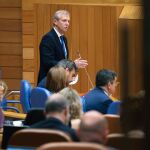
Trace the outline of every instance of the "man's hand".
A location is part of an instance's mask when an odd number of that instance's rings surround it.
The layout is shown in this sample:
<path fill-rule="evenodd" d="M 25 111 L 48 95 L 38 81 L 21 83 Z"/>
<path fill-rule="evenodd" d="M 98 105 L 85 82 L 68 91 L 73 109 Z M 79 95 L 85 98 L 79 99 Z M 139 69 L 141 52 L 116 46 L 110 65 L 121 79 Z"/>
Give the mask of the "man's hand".
<path fill-rule="evenodd" d="M 87 60 L 86 60 L 79 58 L 74 61 L 75 63 L 78 68 L 85 68 L 88 64 Z"/>

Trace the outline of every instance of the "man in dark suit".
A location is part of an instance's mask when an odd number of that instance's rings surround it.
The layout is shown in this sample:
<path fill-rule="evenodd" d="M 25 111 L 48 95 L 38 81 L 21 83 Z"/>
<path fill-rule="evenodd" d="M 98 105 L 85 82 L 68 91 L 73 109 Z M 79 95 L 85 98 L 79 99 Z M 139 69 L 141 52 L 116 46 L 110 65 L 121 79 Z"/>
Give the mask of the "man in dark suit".
<path fill-rule="evenodd" d="M 37 128 L 52 129 L 58 130 L 62 131 L 66 133 L 71 137 L 73 141 L 78 141 L 78 138 L 75 131 L 68 126 L 68 125 L 70 119 L 69 104 L 67 100 L 60 94 L 52 94 L 54 95 L 50 96 L 46 103 L 45 110 L 46 115 L 46 119 L 35 124 L 29 127 L 33 128 Z"/>
<path fill-rule="evenodd" d="M 115 92 L 117 84 L 118 84 L 117 79 L 117 74 L 113 71 L 105 69 L 101 69 L 103 70 L 98 71 L 96 77 L 96 87 L 87 93 L 84 98 L 84 106 L 83 106 L 85 111 L 94 110 L 96 110 L 104 114 L 106 114 L 109 106 L 112 102 L 111 98 L 109 97 Z"/>
<path fill-rule="evenodd" d="M 38 79 L 38 83 L 46 76 L 49 69 L 57 64 L 57 62 L 63 59 L 68 58 L 69 54 L 67 42 L 67 40 L 64 34 L 68 29 L 70 20 L 70 15 L 68 11 L 64 10 L 59 10 L 55 12 L 53 19 L 53 28 L 46 34 L 43 37 L 40 44 L 40 67 Z M 75 62 L 78 68 L 83 68 L 88 65 L 86 60 L 78 59 L 77 59 L 73 62 Z"/>

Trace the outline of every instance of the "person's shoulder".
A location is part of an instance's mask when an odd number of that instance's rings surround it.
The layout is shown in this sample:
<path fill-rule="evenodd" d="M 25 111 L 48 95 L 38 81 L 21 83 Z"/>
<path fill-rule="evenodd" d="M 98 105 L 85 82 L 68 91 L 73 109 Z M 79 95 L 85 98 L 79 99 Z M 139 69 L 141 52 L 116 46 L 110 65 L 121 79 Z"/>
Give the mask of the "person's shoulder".
<path fill-rule="evenodd" d="M 88 96 L 92 96 L 90 95 L 94 96 L 107 97 L 105 93 L 100 89 L 96 87 L 95 88 L 89 91 L 85 96 L 85 97 Z"/>
<path fill-rule="evenodd" d="M 54 29 L 51 29 L 51 30 L 43 35 L 43 38 L 48 37 L 54 36 L 52 35 L 55 33 Z"/>
<path fill-rule="evenodd" d="M 41 120 L 43 121 L 40 121 L 29 126 L 29 128 L 42 128 L 43 126 L 44 125 L 45 125 L 47 121 L 45 120 Z"/>
<path fill-rule="evenodd" d="M 54 30 L 53 28 L 52 30 L 48 32 L 44 35 L 43 35 L 40 45 L 41 46 L 44 44 L 51 44 L 56 40 L 57 36 L 57 35 Z M 53 41 L 53 42 L 52 43 L 52 41 Z"/>
<path fill-rule="evenodd" d="M 46 88 L 46 83 L 47 77 L 44 77 L 38 84 L 37 86 L 39 87 Z"/>

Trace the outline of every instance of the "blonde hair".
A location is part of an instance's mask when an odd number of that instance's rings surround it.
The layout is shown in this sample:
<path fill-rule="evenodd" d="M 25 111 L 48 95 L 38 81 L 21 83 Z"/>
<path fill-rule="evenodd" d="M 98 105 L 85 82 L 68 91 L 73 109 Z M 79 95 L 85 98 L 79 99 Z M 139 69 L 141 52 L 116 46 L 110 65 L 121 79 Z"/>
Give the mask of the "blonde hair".
<path fill-rule="evenodd" d="M 3 95 L 6 95 L 8 88 L 7 84 L 2 80 L 0 80 L 0 86 L 4 88 L 4 91 Z"/>
<path fill-rule="evenodd" d="M 61 94 L 69 101 L 70 105 L 70 115 L 71 115 L 70 119 L 75 119 L 80 118 L 80 117 L 82 113 L 82 109 L 80 99 L 80 97 L 76 90 L 75 90 L 71 88 L 67 87 L 68 88 L 65 88 L 59 92 Z"/>

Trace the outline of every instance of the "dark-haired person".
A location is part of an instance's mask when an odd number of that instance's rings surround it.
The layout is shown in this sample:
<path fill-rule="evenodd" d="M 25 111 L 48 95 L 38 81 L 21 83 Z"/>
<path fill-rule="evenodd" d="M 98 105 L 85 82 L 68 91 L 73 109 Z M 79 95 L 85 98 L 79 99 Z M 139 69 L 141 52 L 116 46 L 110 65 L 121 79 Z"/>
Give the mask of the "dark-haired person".
<path fill-rule="evenodd" d="M 96 75 L 96 87 L 90 91 L 84 96 L 85 100 L 84 107 L 84 111 L 96 110 L 104 114 L 106 114 L 107 110 L 109 106 L 112 102 L 110 96 L 115 93 L 116 87 L 118 83 L 117 80 L 117 74 L 113 71 L 107 69 L 103 69 L 99 71 L 98 71 Z"/>
<path fill-rule="evenodd" d="M 74 79 L 76 76 L 78 69 L 75 63 L 74 62 L 74 61 L 68 59 L 64 59 L 60 61 L 57 63 L 57 66 L 64 68 L 66 72 L 66 78 L 68 79 L 66 79 L 68 83 L 68 84 L 73 81 L 74 81 Z M 38 85 L 38 87 L 46 88 L 46 83 L 47 77 L 44 77 L 40 82 Z"/>

